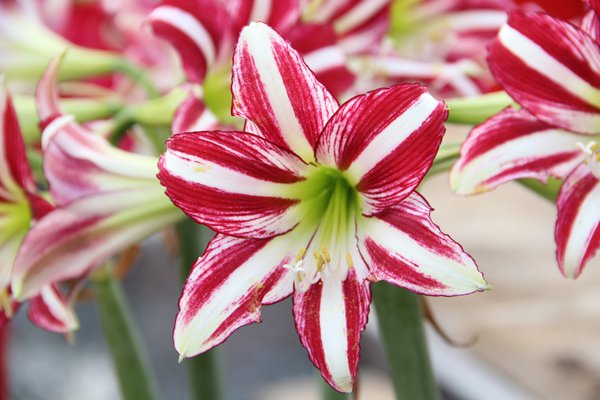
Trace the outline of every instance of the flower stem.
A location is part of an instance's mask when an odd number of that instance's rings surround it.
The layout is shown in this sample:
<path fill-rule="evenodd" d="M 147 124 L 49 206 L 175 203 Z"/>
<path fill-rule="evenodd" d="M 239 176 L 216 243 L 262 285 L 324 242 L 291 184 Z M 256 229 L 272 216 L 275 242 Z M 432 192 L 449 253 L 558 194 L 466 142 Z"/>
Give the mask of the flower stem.
<path fill-rule="evenodd" d="M 534 179 L 519 179 L 517 182 L 523 186 L 549 201 L 555 203 L 562 184 L 562 180 L 550 178 L 547 184 Z"/>
<path fill-rule="evenodd" d="M 131 78 L 134 84 L 139 84 L 150 98 L 155 98 L 159 96 L 159 92 L 158 91 L 152 82 L 148 77 L 145 70 L 142 69 L 136 65 L 126 60 L 121 60 L 118 64 L 116 69 L 120 72 L 126 75 Z"/>
<path fill-rule="evenodd" d="M 188 378 L 190 393 L 190 399 L 195 400 L 218 400 L 222 398 L 222 393 L 220 385 L 218 352 L 214 349 L 193 358 L 184 361 L 188 366 Z M 183 283 L 189 274 L 192 267 L 208 241 L 211 234 L 209 230 L 189 219 L 186 219 L 178 224 L 176 228 L 179 240 L 181 261 L 181 279 Z"/>
<path fill-rule="evenodd" d="M 157 381 L 150 367 L 150 363 L 142 345 L 142 341 L 134 323 L 131 313 L 127 304 L 120 284 L 114 276 L 111 267 L 107 265 L 96 273 L 93 278 L 94 287 L 96 291 L 98 308 L 101 326 L 115 366 L 123 400 L 154 400 L 158 398 Z"/>
<path fill-rule="evenodd" d="M 352 400 L 353 396 L 352 394 L 341 393 L 335 390 L 328 384 L 324 381 L 323 380 L 322 387 L 322 400 Z M 319 378 L 322 380 L 321 376 Z"/>
<path fill-rule="evenodd" d="M 423 324 L 422 306 L 418 295 L 404 289 L 396 287 L 384 282 L 372 285 L 373 298 L 377 313 L 381 335 L 388 360 L 389 367 L 396 394 L 396 398 L 400 400 L 433 400 L 438 398 L 438 392 L 431 368 Z"/>
<path fill-rule="evenodd" d="M 449 110 L 448 122 L 460 124 L 479 124 L 496 114 L 506 107 L 511 106 L 519 107 L 504 91 L 500 91 L 479 96 L 471 97 L 447 99 L 445 102 Z"/>

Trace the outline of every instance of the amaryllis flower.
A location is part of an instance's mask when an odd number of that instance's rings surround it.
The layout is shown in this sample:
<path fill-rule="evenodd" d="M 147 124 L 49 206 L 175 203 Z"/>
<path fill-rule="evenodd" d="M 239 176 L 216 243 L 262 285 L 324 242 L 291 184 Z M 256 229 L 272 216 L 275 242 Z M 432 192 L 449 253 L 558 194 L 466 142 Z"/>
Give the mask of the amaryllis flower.
<path fill-rule="evenodd" d="M 25 238 L 16 259 L 11 281 L 12 292 L 17 300 L 27 299 L 38 294 L 45 285 L 83 276 L 106 261 L 112 256 L 152 234 L 182 219 L 183 215 L 166 197 L 156 177 L 157 169 L 157 158 L 125 152 L 110 145 L 106 140 L 74 122 L 73 117 L 64 113 L 59 107 L 56 82 L 60 58 L 52 61 L 39 84 L 37 91 L 37 107 L 43 127 L 42 140 L 44 160 L 44 173 L 57 208 L 47 214 L 34 225 Z"/>
<path fill-rule="evenodd" d="M 16 255 L 25 235 L 35 221 L 48 213 L 53 208 L 37 191 L 26 156 L 25 149 L 12 101 L 2 82 L 0 85 L 0 294 L 1 320 L 5 322 L 15 313 L 20 304 L 12 299 L 10 288 L 11 276 Z M 46 284 L 30 302 L 29 316 L 36 325 L 44 329 L 65 333 L 78 328 L 78 322 L 66 299 L 57 287 Z"/>
<path fill-rule="evenodd" d="M 596 143 L 600 134 L 600 44 L 594 30 L 589 33 L 569 23 L 546 14 L 516 12 L 511 14 L 507 24 L 502 27 L 496 40 L 490 48 L 489 62 L 494 75 L 503 87 L 524 109 L 519 110 L 507 109 L 473 130 L 462 148 L 461 157 L 454 167 L 451 176 L 452 186 L 458 194 L 473 194 L 489 190 L 505 182 L 520 178 L 534 178 L 545 182 L 550 177 L 564 179 L 557 201 L 558 215 L 555 230 L 557 248 L 556 255 L 560 269 L 565 276 L 576 278 L 600 245 L 600 179 L 598 147 Z M 598 26 L 598 16 L 592 11 L 589 16 L 588 27 Z"/>
<path fill-rule="evenodd" d="M 233 113 L 246 119 L 245 132 L 219 131 L 174 134 L 159 164 L 159 177 L 172 201 L 194 220 L 218 232 L 188 278 L 181 297 L 174 332 L 174 345 L 182 358 L 197 355 L 223 342 L 237 327 L 260 321 L 260 305 L 279 301 L 293 294 L 295 323 L 301 341 L 324 378 L 337 390 L 351 392 L 358 362 L 360 333 L 366 325 L 371 297 L 369 282 L 384 280 L 420 293 L 432 295 L 463 295 L 488 288 L 471 257 L 430 220 L 431 207 L 415 190 L 433 161 L 444 131 L 447 109 L 420 85 L 401 85 L 357 96 L 340 106 L 288 43 L 265 24 L 253 23 L 242 31 L 235 51 L 233 65 Z"/>

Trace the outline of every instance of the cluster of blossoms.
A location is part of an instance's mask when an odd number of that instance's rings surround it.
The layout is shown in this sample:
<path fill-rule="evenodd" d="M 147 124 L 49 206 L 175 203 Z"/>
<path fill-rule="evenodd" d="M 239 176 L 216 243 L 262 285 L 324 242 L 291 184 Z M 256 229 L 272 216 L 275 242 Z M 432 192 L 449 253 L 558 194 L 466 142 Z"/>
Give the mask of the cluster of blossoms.
<path fill-rule="evenodd" d="M 175 323 L 174 343 L 181 359 L 201 354 L 226 340 L 237 328 L 260 320 L 260 307 L 292 296 L 294 320 L 301 342 L 326 381 L 338 391 L 352 392 L 358 365 L 361 334 L 368 320 L 372 282 L 385 281 L 420 294 L 438 296 L 464 295 L 490 288 L 472 258 L 430 219 L 432 208 L 417 190 L 438 155 L 448 116 L 447 104 L 433 97 L 476 96 L 503 89 L 521 108 L 507 108 L 471 131 L 451 172 L 452 189 L 459 194 L 481 193 L 507 181 L 523 178 L 564 180 L 557 196 L 556 244 L 558 265 L 565 275 L 576 278 L 600 244 L 600 2 L 590 0 L 586 15 L 568 22 L 541 12 L 540 4 L 499 0 L 421 0 L 393 2 L 389 0 L 164 0 L 158 4 L 143 0 L 99 1 L 92 4 L 61 0 L 62 13 L 36 0 L 12 0 L 0 3 L 0 72 L 8 81 L 0 89 L 0 304 L 4 323 L 27 300 L 31 321 L 45 329 L 67 334 L 79 326 L 72 307 L 89 276 L 115 256 L 149 236 L 184 220 L 187 216 L 217 232 L 185 282 Z M 27 156 L 33 160 L 42 157 L 32 172 Z"/>

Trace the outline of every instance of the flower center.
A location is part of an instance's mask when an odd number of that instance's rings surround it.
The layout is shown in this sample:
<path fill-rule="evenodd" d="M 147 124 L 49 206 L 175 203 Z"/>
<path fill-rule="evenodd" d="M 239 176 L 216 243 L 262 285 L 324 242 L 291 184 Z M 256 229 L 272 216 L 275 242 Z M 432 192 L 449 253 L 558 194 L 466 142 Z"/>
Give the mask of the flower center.
<path fill-rule="evenodd" d="M 600 179 L 600 145 L 598 145 L 596 141 L 590 141 L 586 146 L 581 143 L 576 143 L 581 149 L 584 155 L 584 161 L 589 167 L 592 173 L 596 178 Z"/>
<path fill-rule="evenodd" d="M 293 265 L 288 264 L 284 267 L 294 271 L 296 280 L 296 290 L 305 291 L 314 283 L 320 280 L 333 279 L 345 279 L 348 269 L 353 267 L 353 262 L 350 250 L 355 246 L 355 228 L 356 218 L 360 213 L 360 197 L 355 187 L 351 185 L 343 173 L 335 168 L 321 166 L 317 166 L 297 188 L 297 195 L 301 200 L 302 223 L 296 228 L 304 237 L 311 236 L 308 248 L 301 248 L 298 252 Z"/>

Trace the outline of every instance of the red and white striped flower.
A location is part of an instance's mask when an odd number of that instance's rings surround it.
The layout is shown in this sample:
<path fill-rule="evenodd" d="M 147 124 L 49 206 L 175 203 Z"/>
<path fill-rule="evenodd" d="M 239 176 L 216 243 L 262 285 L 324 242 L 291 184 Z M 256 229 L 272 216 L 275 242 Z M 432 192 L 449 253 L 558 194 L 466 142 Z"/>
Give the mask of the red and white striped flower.
<path fill-rule="evenodd" d="M 159 162 L 159 177 L 172 201 L 194 220 L 218 232 L 188 278 L 181 297 L 174 332 L 174 345 L 182 358 L 197 355 L 223 342 L 235 329 L 260 320 L 260 305 L 280 301 L 293 293 L 295 323 L 302 343 L 324 378 L 337 390 L 351 392 L 358 363 L 360 334 L 366 325 L 371 297 L 369 281 L 385 280 L 422 294 L 447 296 L 467 294 L 488 288 L 473 259 L 430 220 L 430 205 L 415 190 L 431 165 L 443 135 L 447 111 L 443 102 L 436 101 L 420 84 L 401 85 L 357 96 L 340 106 L 294 50 L 274 31 L 262 23 L 252 23 L 242 31 L 235 51 L 233 65 L 233 113 L 246 119 L 245 132 L 205 131 L 175 134 L 168 142 L 168 149 Z"/>
<path fill-rule="evenodd" d="M 38 86 L 36 99 L 39 116 L 43 126 L 42 141 L 44 160 L 44 173 L 57 208 L 48 213 L 34 225 L 25 238 L 16 259 L 12 275 L 12 294 L 20 301 L 36 296 L 45 285 L 82 276 L 99 266 L 112 256 L 152 234 L 180 220 L 184 216 L 166 197 L 156 177 L 157 169 L 157 158 L 130 153 L 114 147 L 104 139 L 74 122 L 73 117 L 63 113 L 59 106 L 56 84 L 60 58 L 56 58 L 50 64 Z"/>
<path fill-rule="evenodd" d="M 7 321 L 20 305 L 13 300 L 9 287 L 15 258 L 23 239 L 33 223 L 48 213 L 53 208 L 37 191 L 26 156 L 25 149 L 14 108 L 10 96 L 2 83 L 0 87 L 0 300 L 2 321 Z M 66 299 L 56 287 L 46 284 L 37 296 L 30 301 L 29 316 L 36 325 L 44 329 L 64 333 L 78 328 L 78 322 Z"/>
<path fill-rule="evenodd" d="M 557 201 L 558 215 L 555 230 L 558 265 L 565 276 L 576 278 L 600 245 L 600 177 L 597 141 L 600 136 L 600 45 L 592 29 L 589 33 L 567 22 L 542 13 L 529 13 L 515 12 L 501 29 L 496 40 L 490 48 L 489 62 L 494 75 L 506 91 L 522 106 L 522 110 L 507 109 L 473 130 L 462 148 L 461 157 L 454 167 L 451 176 L 453 189 L 460 194 L 473 194 L 489 190 L 505 182 L 520 178 L 534 178 L 545 182 L 550 177 L 564 179 Z M 592 11 L 583 27 L 596 27 L 598 17 Z"/>

